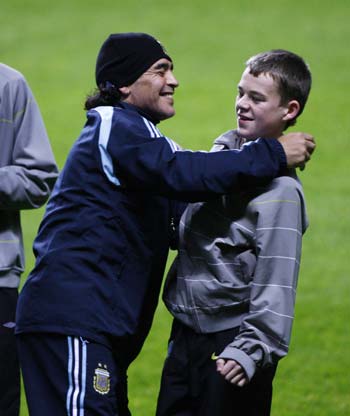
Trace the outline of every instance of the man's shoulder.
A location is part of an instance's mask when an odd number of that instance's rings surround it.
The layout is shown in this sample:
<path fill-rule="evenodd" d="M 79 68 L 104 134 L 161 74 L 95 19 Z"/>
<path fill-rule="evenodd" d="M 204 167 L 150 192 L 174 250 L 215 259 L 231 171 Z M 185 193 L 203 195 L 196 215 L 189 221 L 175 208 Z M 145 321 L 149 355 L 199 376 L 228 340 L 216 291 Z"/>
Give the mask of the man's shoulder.
<path fill-rule="evenodd" d="M 30 102 L 36 103 L 32 93 L 32 92 L 24 76 L 18 71 L 4 64 L 0 64 L 0 99 L 3 103 L 2 110 L 3 117 L 12 120 L 12 115 L 8 114 L 13 112 L 21 118 L 21 114 L 25 111 L 27 111 L 27 104 Z"/>
<path fill-rule="evenodd" d="M 145 128 L 145 123 L 142 116 L 135 112 L 116 106 L 98 106 L 88 111 L 88 115 L 97 115 L 98 118 L 102 120 L 109 121 L 114 123 L 118 123 L 118 127 L 120 126 L 124 126 L 128 128 L 137 126 L 141 126 Z"/>
<path fill-rule="evenodd" d="M 125 138 L 128 142 L 131 139 L 135 140 L 136 144 L 138 138 L 142 139 L 142 140 L 151 138 L 152 139 L 162 136 L 157 127 L 146 118 L 134 111 L 130 111 L 121 107 L 105 106 L 99 106 L 101 107 L 96 107 L 88 111 L 87 115 L 88 119 L 92 119 L 93 123 L 101 124 L 102 128 L 111 131 L 112 135 L 121 138 Z"/>
<path fill-rule="evenodd" d="M 3 86 L 4 84 L 11 83 L 26 83 L 25 79 L 22 73 L 7 65 L 2 63 L 0 63 L 0 85 Z"/>

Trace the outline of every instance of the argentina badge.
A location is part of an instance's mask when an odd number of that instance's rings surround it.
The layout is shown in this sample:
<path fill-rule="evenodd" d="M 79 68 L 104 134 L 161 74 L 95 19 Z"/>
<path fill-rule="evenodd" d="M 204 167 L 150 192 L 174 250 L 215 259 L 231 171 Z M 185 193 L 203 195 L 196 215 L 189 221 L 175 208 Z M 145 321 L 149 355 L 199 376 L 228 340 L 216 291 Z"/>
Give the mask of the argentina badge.
<path fill-rule="evenodd" d="M 103 394 L 108 394 L 110 390 L 110 374 L 108 370 L 106 365 L 103 365 L 99 363 L 97 368 L 95 370 L 94 375 L 93 386 L 95 391 L 100 394 L 105 395 Z"/>

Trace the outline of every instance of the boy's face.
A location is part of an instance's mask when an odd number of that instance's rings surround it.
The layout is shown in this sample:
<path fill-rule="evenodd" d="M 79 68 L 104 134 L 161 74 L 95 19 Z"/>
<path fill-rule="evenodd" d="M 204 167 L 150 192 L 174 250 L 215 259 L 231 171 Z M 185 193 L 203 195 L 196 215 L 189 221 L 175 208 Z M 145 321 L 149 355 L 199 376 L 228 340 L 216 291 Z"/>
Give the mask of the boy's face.
<path fill-rule="evenodd" d="M 237 131 L 241 136 L 249 140 L 253 140 L 259 137 L 270 138 L 278 138 L 283 132 L 288 116 L 289 104 L 281 105 L 281 98 L 278 89 L 277 83 L 269 74 L 261 74 L 257 76 L 251 75 L 248 67 L 243 73 L 240 81 L 238 85 L 238 92 L 236 100 Z"/>

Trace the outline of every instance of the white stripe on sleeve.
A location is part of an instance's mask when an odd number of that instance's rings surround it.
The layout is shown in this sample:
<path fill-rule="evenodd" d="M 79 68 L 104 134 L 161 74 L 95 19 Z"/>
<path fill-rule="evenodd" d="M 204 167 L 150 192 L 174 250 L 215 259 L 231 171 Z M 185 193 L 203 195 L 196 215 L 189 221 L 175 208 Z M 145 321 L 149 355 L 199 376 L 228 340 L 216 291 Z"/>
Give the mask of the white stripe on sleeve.
<path fill-rule="evenodd" d="M 114 170 L 112 158 L 108 152 L 107 148 L 110 135 L 112 122 L 113 112 L 113 107 L 96 107 L 95 110 L 100 114 L 101 118 L 101 122 L 99 136 L 99 149 L 101 157 L 101 160 L 104 172 L 109 180 L 116 185 L 120 187 L 120 182 L 116 176 Z"/>

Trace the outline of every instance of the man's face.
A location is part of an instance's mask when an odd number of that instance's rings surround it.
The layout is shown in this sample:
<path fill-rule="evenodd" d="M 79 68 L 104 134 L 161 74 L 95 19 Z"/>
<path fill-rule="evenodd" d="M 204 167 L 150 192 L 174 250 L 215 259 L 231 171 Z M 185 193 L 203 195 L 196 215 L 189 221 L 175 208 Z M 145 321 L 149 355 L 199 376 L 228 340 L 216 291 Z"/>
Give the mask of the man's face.
<path fill-rule="evenodd" d="M 284 105 L 281 104 L 281 98 L 278 89 L 277 83 L 269 74 L 261 74 L 257 76 L 251 75 L 248 67 L 243 73 L 240 81 L 238 85 L 238 93 L 236 99 L 237 130 L 241 136 L 249 140 L 253 140 L 259 137 L 272 138 L 276 138 L 281 135 L 285 127 L 286 122 L 285 118 L 288 112 L 288 104 Z"/>
<path fill-rule="evenodd" d="M 122 93 L 125 93 L 126 97 L 124 101 L 134 105 L 143 110 L 153 118 L 157 120 L 164 120 L 171 117 L 175 114 L 174 103 L 174 99 L 173 97 L 175 88 L 179 85 L 173 74 L 173 65 L 168 59 L 162 58 L 156 62 L 131 85 L 120 89 Z"/>

